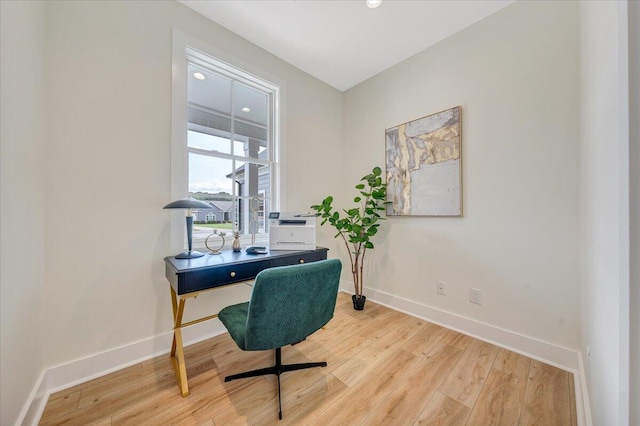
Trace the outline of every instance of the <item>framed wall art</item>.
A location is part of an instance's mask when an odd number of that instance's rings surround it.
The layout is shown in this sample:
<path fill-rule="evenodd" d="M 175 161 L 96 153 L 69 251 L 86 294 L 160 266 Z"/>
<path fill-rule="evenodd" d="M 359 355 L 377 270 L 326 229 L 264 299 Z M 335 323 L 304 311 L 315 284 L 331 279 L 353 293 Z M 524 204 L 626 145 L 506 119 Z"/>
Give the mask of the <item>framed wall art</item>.
<path fill-rule="evenodd" d="M 452 108 L 390 128 L 385 131 L 386 155 L 386 176 L 388 201 L 387 216 L 423 216 L 462 217 L 461 142 L 461 106 Z"/>

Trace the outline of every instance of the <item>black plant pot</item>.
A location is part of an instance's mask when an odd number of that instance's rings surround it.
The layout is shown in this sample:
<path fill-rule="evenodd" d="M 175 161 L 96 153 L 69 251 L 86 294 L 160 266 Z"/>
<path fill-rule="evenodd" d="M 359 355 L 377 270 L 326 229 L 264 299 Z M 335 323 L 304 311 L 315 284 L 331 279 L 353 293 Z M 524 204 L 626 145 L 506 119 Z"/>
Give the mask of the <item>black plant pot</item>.
<path fill-rule="evenodd" d="M 360 311 L 364 310 L 365 302 L 366 302 L 366 298 L 363 294 L 360 298 L 356 297 L 356 295 L 352 295 L 352 298 L 354 309 Z"/>

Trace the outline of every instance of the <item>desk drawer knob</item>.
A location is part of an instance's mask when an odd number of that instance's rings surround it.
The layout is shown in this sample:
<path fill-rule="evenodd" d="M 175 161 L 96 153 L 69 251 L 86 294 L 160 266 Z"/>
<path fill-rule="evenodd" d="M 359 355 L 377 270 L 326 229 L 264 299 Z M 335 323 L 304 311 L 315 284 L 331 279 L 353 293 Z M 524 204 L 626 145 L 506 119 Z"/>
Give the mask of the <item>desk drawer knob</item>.
<path fill-rule="evenodd" d="M 299 262 L 301 264 L 305 263 L 305 260 L 304 259 L 300 259 Z"/>
<path fill-rule="evenodd" d="M 235 277 L 236 276 L 236 272 L 233 272 L 233 270 L 230 274 L 231 277 Z"/>

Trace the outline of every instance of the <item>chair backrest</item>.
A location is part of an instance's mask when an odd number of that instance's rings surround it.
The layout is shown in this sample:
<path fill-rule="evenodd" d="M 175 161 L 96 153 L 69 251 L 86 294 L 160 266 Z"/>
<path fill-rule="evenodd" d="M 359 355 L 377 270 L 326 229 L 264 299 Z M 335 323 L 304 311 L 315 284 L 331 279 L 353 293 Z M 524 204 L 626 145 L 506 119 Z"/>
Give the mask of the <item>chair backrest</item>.
<path fill-rule="evenodd" d="M 342 265 L 339 259 L 330 259 L 304 264 L 271 268 L 262 271 L 257 275 L 249 304 L 245 338 L 246 350 L 264 350 L 276 348 L 301 341 L 322 327 L 333 317 Z"/>

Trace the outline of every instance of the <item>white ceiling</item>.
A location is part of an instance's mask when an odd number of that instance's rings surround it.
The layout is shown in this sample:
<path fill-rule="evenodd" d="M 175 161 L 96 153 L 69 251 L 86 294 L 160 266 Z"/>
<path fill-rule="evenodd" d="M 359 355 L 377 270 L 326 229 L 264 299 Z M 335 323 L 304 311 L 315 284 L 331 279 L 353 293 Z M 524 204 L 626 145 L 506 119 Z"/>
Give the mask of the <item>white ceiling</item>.
<path fill-rule="evenodd" d="M 246 39 L 341 91 L 348 89 L 512 3 L 514 0 L 384 0 L 382 5 L 375 9 L 366 8 L 365 0 L 252 0 L 219 0 L 215 1 L 193 0 L 179 0 L 180 2 Z"/>

